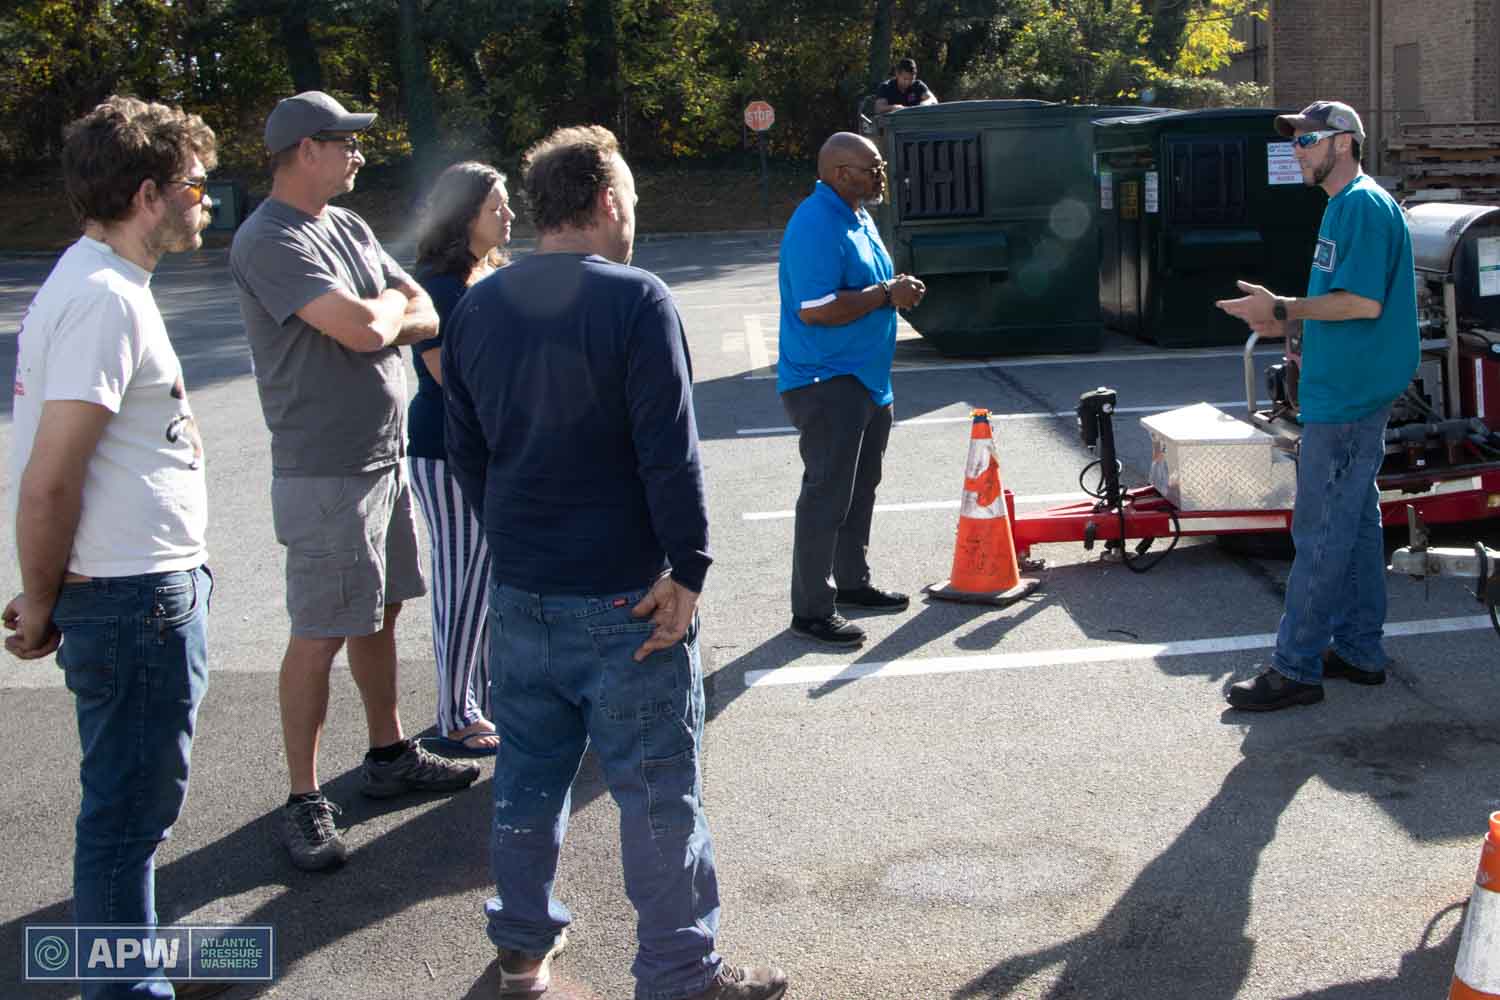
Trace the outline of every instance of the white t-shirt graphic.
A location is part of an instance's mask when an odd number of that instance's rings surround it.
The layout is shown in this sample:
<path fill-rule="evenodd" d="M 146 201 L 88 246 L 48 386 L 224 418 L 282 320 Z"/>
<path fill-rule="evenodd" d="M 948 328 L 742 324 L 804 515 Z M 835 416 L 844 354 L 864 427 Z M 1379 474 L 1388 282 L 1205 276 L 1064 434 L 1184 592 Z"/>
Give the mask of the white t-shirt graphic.
<path fill-rule="evenodd" d="M 181 367 L 149 287 L 150 273 L 115 254 L 107 245 L 83 236 L 62 255 L 23 317 L 19 340 L 14 397 L 14 447 L 11 460 L 12 510 L 16 507 L 22 474 L 31 455 L 45 400 L 77 400 L 104 406 L 113 413 L 87 469 L 80 520 L 68 566 L 70 572 L 96 577 L 116 577 L 195 568 L 206 561 L 205 537 L 207 506 L 202 444 L 182 380 Z"/>

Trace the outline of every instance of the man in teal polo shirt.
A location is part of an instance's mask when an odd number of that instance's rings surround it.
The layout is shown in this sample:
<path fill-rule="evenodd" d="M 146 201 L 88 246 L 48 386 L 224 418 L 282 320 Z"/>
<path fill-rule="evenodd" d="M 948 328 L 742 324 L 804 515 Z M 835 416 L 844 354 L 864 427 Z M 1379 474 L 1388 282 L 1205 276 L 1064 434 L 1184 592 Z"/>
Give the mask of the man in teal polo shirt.
<path fill-rule="evenodd" d="M 878 203 L 883 197 L 885 165 L 873 143 L 853 133 L 835 133 L 820 149 L 816 189 L 797 209 L 785 229 L 779 260 L 780 318 L 778 385 L 785 408 L 799 433 L 804 472 L 796 513 L 791 593 L 793 633 L 837 647 L 860 645 L 865 632 L 839 614 L 838 606 L 888 613 L 907 608 L 908 596 L 873 587 L 866 557 L 874 499 L 893 416 L 890 374 L 896 335 L 896 310 L 915 307 L 925 294 L 925 285 L 913 276 L 893 274 L 893 264 L 864 205 Z"/>
<path fill-rule="evenodd" d="M 1402 210 L 1359 166 L 1365 131 L 1357 114 L 1346 104 L 1324 101 L 1276 119 L 1277 131 L 1290 138 L 1306 184 L 1321 186 L 1329 196 L 1313 258 L 1307 298 L 1287 298 L 1242 281 L 1244 297 L 1217 303 L 1263 336 L 1285 337 L 1290 323 L 1303 326 L 1299 394 L 1301 433 L 1293 533 L 1296 549 L 1271 668 L 1230 688 L 1226 700 L 1235 708 L 1262 712 L 1321 701 L 1325 676 L 1367 685 L 1384 683 L 1386 658 L 1381 645 L 1386 608 L 1383 538 L 1375 479 L 1384 456 L 1384 435 L 1391 404 L 1407 388 L 1420 358 L 1411 239 Z"/>

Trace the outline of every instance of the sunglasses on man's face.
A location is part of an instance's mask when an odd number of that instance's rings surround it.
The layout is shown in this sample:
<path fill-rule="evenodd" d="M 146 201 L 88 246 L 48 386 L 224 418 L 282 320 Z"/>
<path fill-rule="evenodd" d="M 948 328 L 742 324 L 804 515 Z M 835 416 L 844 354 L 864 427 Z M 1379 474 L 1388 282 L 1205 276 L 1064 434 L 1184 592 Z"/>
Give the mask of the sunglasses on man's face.
<path fill-rule="evenodd" d="M 208 179 L 204 177 L 199 178 L 185 178 L 172 180 L 167 183 L 182 186 L 191 193 L 197 201 L 201 202 L 206 196 Z"/>
<path fill-rule="evenodd" d="M 1293 140 L 1297 146 L 1305 149 L 1315 145 L 1325 139 L 1340 134 L 1345 134 L 1346 130 L 1324 130 L 1309 132 L 1299 136 Z"/>
<path fill-rule="evenodd" d="M 315 136 L 310 137 L 314 142 L 342 145 L 347 152 L 352 153 L 359 151 L 358 136 Z"/>

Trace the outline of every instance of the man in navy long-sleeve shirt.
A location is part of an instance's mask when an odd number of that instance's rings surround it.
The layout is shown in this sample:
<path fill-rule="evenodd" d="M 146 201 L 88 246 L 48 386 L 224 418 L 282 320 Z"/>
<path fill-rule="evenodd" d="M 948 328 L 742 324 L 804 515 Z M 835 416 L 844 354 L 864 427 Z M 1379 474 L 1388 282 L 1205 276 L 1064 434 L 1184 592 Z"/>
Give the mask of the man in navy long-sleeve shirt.
<path fill-rule="evenodd" d="M 491 857 L 497 893 L 486 905 L 489 937 L 499 950 L 500 996 L 534 996 L 544 992 L 571 917 L 552 893 L 572 787 L 585 748 L 592 744 L 620 810 L 624 884 L 638 912 L 637 995 L 687 1000 L 780 1000 L 788 984 L 779 969 L 731 967 L 714 950 L 720 910 L 713 849 L 702 804 L 700 763 L 704 702 L 696 604 L 709 565 L 707 522 L 687 345 L 672 295 L 658 277 L 628 266 L 634 244 L 634 180 L 610 131 L 593 126 L 561 129 L 531 149 L 524 160 L 525 184 L 539 234 L 538 252 L 473 285 L 453 311 L 442 350 L 449 464 L 469 502 L 481 511 L 494 567 L 489 592 L 493 715 L 501 740 L 495 773 Z"/>

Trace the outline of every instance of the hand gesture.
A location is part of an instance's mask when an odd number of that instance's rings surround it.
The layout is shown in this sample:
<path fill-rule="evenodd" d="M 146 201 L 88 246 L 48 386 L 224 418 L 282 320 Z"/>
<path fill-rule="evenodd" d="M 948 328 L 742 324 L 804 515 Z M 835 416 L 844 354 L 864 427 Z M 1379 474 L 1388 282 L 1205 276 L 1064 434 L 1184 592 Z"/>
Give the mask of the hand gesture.
<path fill-rule="evenodd" d="M 667 648 L 684 639 L 692 622 L 699 595 L 675 582 L 669 575 L 662 575 L 648 593 L 631 611 L 635 618 L 650 618 L 656 627 L 653 633 L 638 649 L 633 656 L 635 662 L 641 662 L 654 652 Z"/>
<path fill-rule="evenodd" d="M 1277 300 L 1276 296 L 1266 288 L 1246 281 L 1237 281 L 1238 288 L 1247 294 L 1243 297 L 1216 301 L 1216 306 L 1228 314 L 1240 319 L 1263 336 L 1280 336 L 1281 321 L 1276 319 L 1273 311 Z"/>
<path fill-rule="evenodd" d="M 926 286 L 921 280 L 913 276 L 903 274 L 895 276 L 890 287 L 892 304 L 899 310 L 907 310 L 913 308 L 921 302 L 926 292 Z"/>
<path fill-rule="evenodd" d="M 48 656 L 58 648 L 62 637 L 51 620 L 51 608 L 45 608 L 22 592 L 13 598 L 6 606 L 0 619 L 6 629 L 15 633 L 5 638 L 5 648 L 13 655 L 20 659 L 38 659 Z"/>

